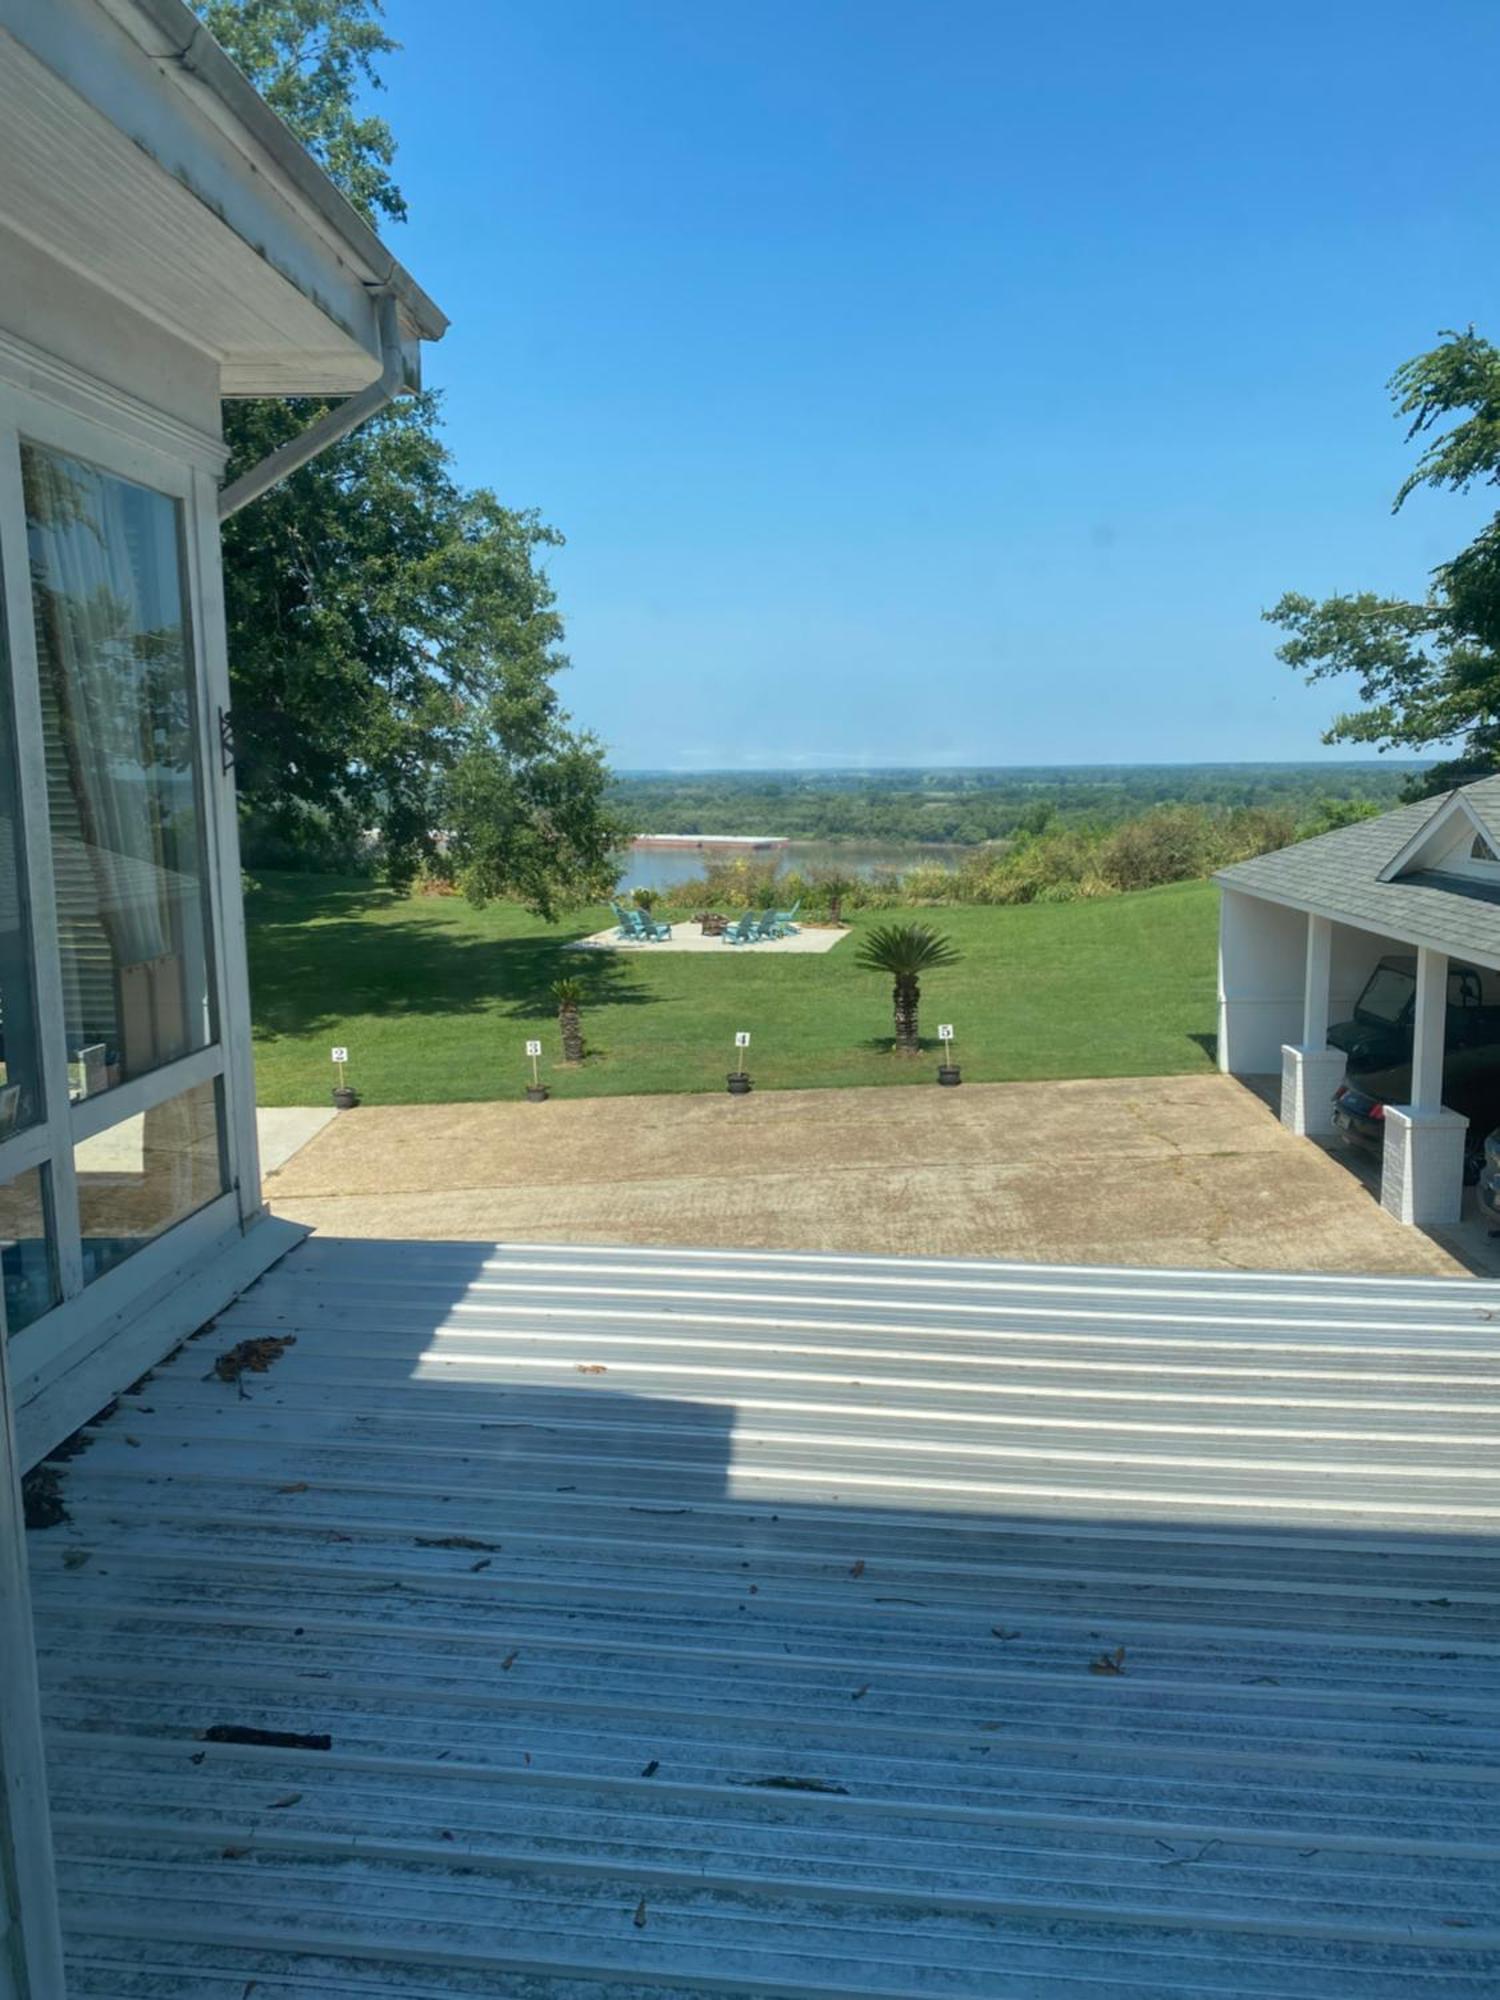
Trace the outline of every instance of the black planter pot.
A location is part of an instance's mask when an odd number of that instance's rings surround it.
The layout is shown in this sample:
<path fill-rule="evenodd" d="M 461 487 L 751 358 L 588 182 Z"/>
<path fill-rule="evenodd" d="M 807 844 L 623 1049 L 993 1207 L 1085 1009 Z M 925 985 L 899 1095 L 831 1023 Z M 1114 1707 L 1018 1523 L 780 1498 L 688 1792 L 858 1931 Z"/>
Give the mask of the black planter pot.
<path fill-rule="evenodd" d="M 740 1072 L 732 1072 L 727 1074 L 727 1085 L 729 1094 L 738 1095 L 745 1095 L 750 1093 L 752 1087 L 750 1078 L 747 1074 Z"/>
<path fill-rule="evenodd" d="M 353 1087 L 342 1086 L 333 1088 L 332 1101 L 338 1111 L 346 1111 L 356 1107 L 360 1101 L 358 1093 Z"/>
<path fill-rule="evenodd" d="M 944 1064 L 939 1066 L 937 1073 L 937 1078 L 940 1085 L 953 1087 L 961 1084 L 961 1071 L 959 1066 L 955 1064 Z"/>
<path fill-rule="evenodd" d="M 549 1087 L 538 1084 L 527 1084 L 526 1089 L 526 1100 L 531 1103 L 543 1103 L 549 1100 Z"/>

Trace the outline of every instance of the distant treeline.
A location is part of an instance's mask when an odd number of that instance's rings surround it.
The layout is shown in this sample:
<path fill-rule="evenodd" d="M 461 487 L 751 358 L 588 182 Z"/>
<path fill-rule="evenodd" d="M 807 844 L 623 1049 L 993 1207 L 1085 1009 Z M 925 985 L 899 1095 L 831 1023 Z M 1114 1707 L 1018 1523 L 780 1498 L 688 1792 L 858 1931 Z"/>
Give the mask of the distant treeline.
<path fill-rule="evenodd" d="M 804 916 L 840 919 L 848 909 L 1079 901 L 1202 878 L 1225 865 L 1348 825 L 1381 810 L 1372 800 L 1323 798 L 1301 819 L 1285 806 L 1213 806 L 1196 803 L 1164 803 L 1110 825 L 1053 823 L 1036 832 L 1022 830 L 1003 843 L 974 847 L 955 868 L 937 860 L 866 878 L 828 866 L 804 874 L 741 858 L 713 861 L 702 877 L 677 884 L 653 899 L 675 915 L 799 905 Z"/>
<path fill-rule="evenodd" d="M 1141 765 L 976 768 L 971 770 L 886 770 L 877 772 L 628 774 L 615 777 L 609 801 L 639 832 L 695 834 L 770 834 L 810 840 L 896 840 L 974 845 L 1062 828 L 1103 831 L 1162 805 L 1190 804 L 1221 810 L 1264 809 L 1287 813 L 1296 824 L 1315 818 L 1322 803 L 1360 802 L 1385 809 L 1398 803 L 1424 767 L 1410 763 L 1354 761 L 1314 764 Z"/>

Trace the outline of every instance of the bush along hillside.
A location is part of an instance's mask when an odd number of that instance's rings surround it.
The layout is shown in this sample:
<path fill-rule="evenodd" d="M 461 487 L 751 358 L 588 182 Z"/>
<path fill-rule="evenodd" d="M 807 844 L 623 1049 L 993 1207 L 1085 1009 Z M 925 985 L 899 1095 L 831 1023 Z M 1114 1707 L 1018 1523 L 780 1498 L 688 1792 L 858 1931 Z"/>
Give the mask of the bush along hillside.
<path fill-rule="evenodd" d="M 1283 808 L 1255 807 L 1221 810 L 1194 804 L 1165 805 L 1109 827 L 1061 826 L 1018 835 L 1006 844 L 979 847 L 957 867 L 924 863 L 902 873 L 856 878 L 825 869 L 805 876 L 740 859 L 711 864 L 703 875 L 663 892 L 669 915 L 685 915 L 704 909 L 741 909 L 801 902 L 806 914 L 839 917 L 844 911 L 906 907 L 1066 903 L 1200 879 L 1222 867 L 1369 816 L 1380 809 L 1367 801 L 1333 800 L 1321 802 L 1300 824 Z"/>

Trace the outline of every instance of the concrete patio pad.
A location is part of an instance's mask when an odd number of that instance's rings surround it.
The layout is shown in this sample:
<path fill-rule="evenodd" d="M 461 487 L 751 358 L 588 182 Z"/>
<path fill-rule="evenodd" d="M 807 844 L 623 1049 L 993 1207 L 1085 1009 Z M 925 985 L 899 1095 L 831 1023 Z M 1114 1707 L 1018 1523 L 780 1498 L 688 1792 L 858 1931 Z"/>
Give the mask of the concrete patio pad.
<path fill-rule="evenodd" d="M 1447 1274 L 1463 1268 L 1443 1244 L 1394 1222 L 1340 1162 L 1284 1131 L 1259 1097 L 1225 1076 L 1181 1077 L 760 1093 L 744 1099 L 705 1095 L 358 1109 L 335 1120 L 266 1181 L 275 1212 L 345 1236 L 891 1252 L 1166 1267 Z"/>
<path fill-rule="evenodd" d="M 752 954 L 758 956 L 827 953 L 852 933 L 847 928 L 828 925 L 801 927 L 788 937 L 739 946 L 727 944 L 721 935 L 704 936 L 695 924 L 678 921 L 672 925 L 672 936 L 666 940 L 621 939 L 613 928 L 576 941 L 567 948 L 583 950 L 655 953 L 676 952 L 710 952 L 726 957 Z"/>
<path fill-rule="evenodd" d="M 258 1141 L 263 1175 L 274 1172 L 329 1124 L 337 1114 L 331 1104 L 319 1107 L 258 1107 L 256 1116 Z"/>

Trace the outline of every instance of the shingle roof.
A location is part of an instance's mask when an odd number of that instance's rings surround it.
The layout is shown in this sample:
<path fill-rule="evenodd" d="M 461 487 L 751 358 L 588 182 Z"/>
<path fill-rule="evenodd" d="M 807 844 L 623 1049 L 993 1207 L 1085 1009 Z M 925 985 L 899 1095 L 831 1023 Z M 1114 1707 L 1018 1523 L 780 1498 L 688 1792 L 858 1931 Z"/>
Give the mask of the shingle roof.
<path fill-rule="evenodd" d="M 1471 886 L 1427 871 L 1384 883 L 1378 877 L 1448 802 L 1452 793 L 1398 808 L 1386 814 L 1222 869 L 1216 877 L 1224 886 L 1285 903 L 1398 938 L 1500 967 L 1500 906 L 1474 896 Z M 1500 777 L 1490 777 L 1461 788 L 1463 798 L 1486 827 L 1495 829 L 1495 846 L 1500 852 Z"/>

